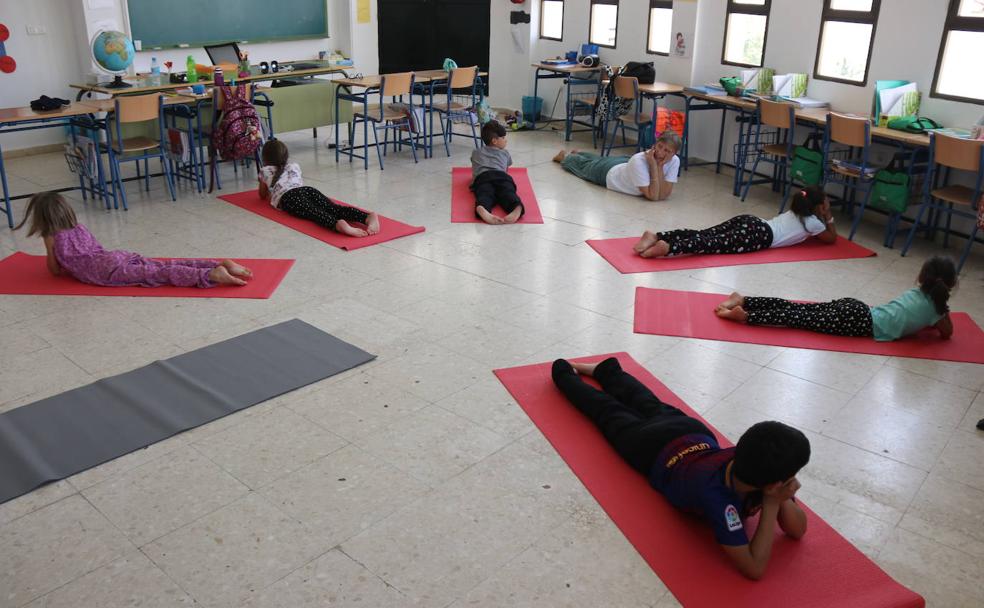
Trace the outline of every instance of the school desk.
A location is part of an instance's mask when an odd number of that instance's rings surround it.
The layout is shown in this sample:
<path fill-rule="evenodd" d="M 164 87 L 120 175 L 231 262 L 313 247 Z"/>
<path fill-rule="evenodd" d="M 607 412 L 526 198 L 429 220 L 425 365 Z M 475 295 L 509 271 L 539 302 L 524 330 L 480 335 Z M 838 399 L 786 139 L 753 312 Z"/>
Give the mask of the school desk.
<path fill-rule="evenodd" d="M 595 87 L 596 93 L 600 93 L 600 77 L 596 78 L 591 76 L 599 76 L 603 66 L 586 67 L 579 64 L 567 65 L 553 65 L 542 63 L 530 64 L 535 68 L 533 98 L 538 97 L 538 86 L 540 80 L 564 79 L 566 95 L 565 100 L 565 141 L 570 141 L 572 133 L 596 129 L 595 124 L 575 119 L 571 112 L 572 92 L 572 87 Z M 536 112 L 529 119 L 532 130 L 536 130 Z M 585 126 L 589 129 L 573 130 L 575 124 Z M 548 123 L 561 120 L 562 119 L 550 118 L 540 122 Z"/>

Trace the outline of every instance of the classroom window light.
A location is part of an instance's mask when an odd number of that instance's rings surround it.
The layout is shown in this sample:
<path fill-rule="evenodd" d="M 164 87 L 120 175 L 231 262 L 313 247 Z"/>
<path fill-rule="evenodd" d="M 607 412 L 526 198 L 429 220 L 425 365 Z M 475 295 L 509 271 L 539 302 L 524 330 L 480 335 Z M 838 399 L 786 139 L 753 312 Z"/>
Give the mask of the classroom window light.
<path fill-rule="evenodd" d="M 984 81 L 981 77 L 980 59 L 984 54 L 984 0 L 951 0 L 949 5 L 940 47 L 931 95 L 937 97 L 975 103 L 984 104 Z"/>
<path fill-rule="evenodd" d="M 603 47 L 616 48 L 618 12 L 618 0 L 591 0 L 589 31 L 589 42 Z"/>
<path fill-rule="evenodd" d="M 647 43 L 647 52 L 652 54 L 669 55 L 671 43 L 672 17 L 672 1 L 651 0 L 649 17 Z"/>
<path fill-rule="evenodd" d="M 563 36 L 563 24 L 564 4 L 564 0 L 541 0 L 540 39 L 562 40 Z"/>
<path fill-rule="evenodd" d="M 747 67 L 759 67 L 763 65 L 771 0 L 728 0 L 725 33 L 722 51 L 722 63 Z"/>
<path fill-rule="evenodd" d="M 821 26 L 814 70 L 814 78 L 862 86 L 866 84 L 880 4 L 880 0 L 825 0 L 822 12 Z"/>

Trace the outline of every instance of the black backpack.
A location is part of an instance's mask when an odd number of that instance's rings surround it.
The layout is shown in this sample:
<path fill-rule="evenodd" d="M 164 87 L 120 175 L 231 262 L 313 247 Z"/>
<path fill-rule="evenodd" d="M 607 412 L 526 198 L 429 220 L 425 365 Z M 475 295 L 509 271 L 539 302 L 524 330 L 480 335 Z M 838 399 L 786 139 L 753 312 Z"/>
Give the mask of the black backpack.
<path fill-rule="evenodd" d="M 653 84 L 656 78 L 654 66 L 654 62 L 640 62 L 630 61 L 623 68 L 621 75 L 628 77 L 633 77 L 637 78 L 640 84 Z"/>

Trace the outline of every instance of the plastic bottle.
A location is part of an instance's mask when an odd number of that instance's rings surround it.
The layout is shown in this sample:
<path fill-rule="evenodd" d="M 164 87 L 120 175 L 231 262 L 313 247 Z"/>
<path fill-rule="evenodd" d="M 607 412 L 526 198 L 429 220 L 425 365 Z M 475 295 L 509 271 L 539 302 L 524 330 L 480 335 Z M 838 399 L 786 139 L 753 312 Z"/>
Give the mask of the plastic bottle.
<path fill-rule="evenodd" d="M 197 73 L 196 62 L 193 56 L 189 55 L 186 60 L 187 70 L 187 81 L 190 83 L 196 83 L 198 79 Z"/>
<path fill-rule="evenodd" d="M 213 74 L 213 82 L 215 86 L 224 86 L 224 75 L 223 70 L 220 66 L 215 66 Z"/>
<path fill-rule="evenodd" d="M 160 83 L 161 77 L 160 67 L 158 61 L 156 57 L 152 57 L 151 63 L 150 74 L 150 81 L 154 83 Z"/>

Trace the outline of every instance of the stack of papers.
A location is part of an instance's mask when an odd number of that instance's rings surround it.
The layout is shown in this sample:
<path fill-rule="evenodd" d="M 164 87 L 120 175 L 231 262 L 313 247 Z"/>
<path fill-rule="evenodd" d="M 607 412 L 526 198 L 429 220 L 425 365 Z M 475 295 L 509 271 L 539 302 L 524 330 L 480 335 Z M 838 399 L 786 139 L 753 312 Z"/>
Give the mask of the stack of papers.
<path fill-rule="evenodd" d="M 861 173 L 861 168 L 860 164 L 853 162 L 835 158 L 831 160 L 833 165 L 854 173 Z M 879 169 L 869 166 L 865 168 L 864 177 L 869 178 L 873 177 Z"/>
<path fill-rule="evenodd" d="M 830 106 L 829 102 L 806 97 L 792 97 L 783 99 L 801 108 L 826 108 Z"/>
<path fill-rule="evenodd" d="M 711 84 L 704 85 L 688 87 L 684 87 L 686 91 L 698 93 L 713 96 L 728 96 L 726 91 L 722 86 Z"/>

